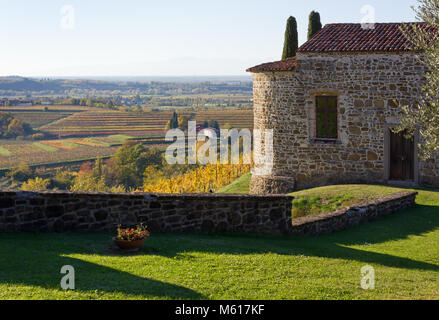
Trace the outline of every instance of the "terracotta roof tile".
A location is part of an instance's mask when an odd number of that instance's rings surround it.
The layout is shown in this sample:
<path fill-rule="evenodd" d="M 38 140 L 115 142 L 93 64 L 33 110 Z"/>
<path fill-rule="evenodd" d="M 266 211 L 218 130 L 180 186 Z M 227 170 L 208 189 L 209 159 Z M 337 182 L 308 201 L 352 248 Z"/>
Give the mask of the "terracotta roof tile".
<path fill-rule="evenodd" d="M 294 71 L 297 65 L 297 61 L 295 57 L 291 58 L 289 58 L 284 60 L 262 64 L 248 69 L 247 72 L 257 72 L 278 71 Z"/>
<path fill-rule="evenodd" d="M 324 52 L 328 53 L 335 52 L 397 52 L 410 51 L 409 47 L 409 43 L 403 34 L 400 29 L 403 23 L 376 23 L 373 29 L 363 29 L 361 24 L 328 24 L 308 41 L 299 48 L 298 52 L 303 53 Z M 247 70 L 247 72 L 290 71 L 294 71 L 297 66 L 297 62 L 296 58 L 290 58 L 285 60 L 262 64 L 254 67 Z M 427 24 L 420 22 L 410 23 L 415 24 L 421 27 L 427 28 Z M 430 28 L 433 33 L 437 30 Z"/>
<path fill-rule="evenodd" d="M 331 24 L 327 25 L 310 40 L 301 46 L 297 52 L 390 52 L 409 51 L 409 42 L 400 30 L 402 23 L 376 23 L 373 29 L 363 29 L 361 24 Z M 426 27 L 425 23 L 418 22 L 409 24 L 415 24 L 421 27 Z"/>

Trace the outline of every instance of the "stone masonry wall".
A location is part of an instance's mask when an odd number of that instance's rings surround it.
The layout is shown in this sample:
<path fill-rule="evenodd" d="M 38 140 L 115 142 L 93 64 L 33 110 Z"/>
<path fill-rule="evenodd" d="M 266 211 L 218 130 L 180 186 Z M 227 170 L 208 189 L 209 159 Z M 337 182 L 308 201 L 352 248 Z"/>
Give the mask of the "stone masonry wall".
<path fill-rule="evenodd" d="M 114 231 L 119 224 L 123 226 L 133 226 L 140 222 L 146 224 L 151 232 L 239 232 L 294 235 L 317 235 L 340 230 L 396 212 L 414 205 L 417 192 L 403 192 L 365 203 L 355 207 L 315 216 L 291 220 L 292 197 L 275 195 L 261 196 L 235 195 L 177 195 L 143 194 L 78 193 L 62 192 L 22 192 L 0 191 L 0 232 L 11 232 L 15 231 L 32 232 L 95 231 Z"/>
<path fill-rule="evenodd" d="M 102 230 L 111 231 L 116 229 L 119 224 L 126 226 L 132 226 L 138 223 L 145 223 L 151 232 L 173 232 L 228 231 L 278 234 L 286 231 L 291 217 L 292 197 L 284 196 L 214 195 L 172 195 L 135 193 L 131 194 L 53 192 L 24 192 L 0 191 L 0 231 L 28 231 L 55 232 L 79 230 Z"/>
<path fill-rule="evenodd" d="M 293 235 L 303 235 L 314 236 L 344 230 L 350 227 L 390 215 L 406 208 L 414 206 L 417 194 L 416 192 L 402 192 L 387 196 L 360 204 L 354 207 L 339 210 L 319 215 L 295 219 L 293 220 L 289 233 Z"/>
<path fill-rule="evenodd" d="M 296 190 L 332 184 L 349 183 L 387 183 L 385 145 L 386 135 L 391 127 L 399 122 L 400 110 L 394 100 L 406 105 L 413 105 L 417 100 L 424 82 L 424 68 L 415 53 L 391 54 L 312 54 L 306 53 L 297 55 L 298 65 L 295 72 L 276 72 L 254 73 L 254 109 L 255 129 L 274 129 L 274 167 L 271 174 L 264 176 L 254 176 L 251 187 L 251 194 L 284 193 L 285 184 L 281 183 L 281 189 L 272 188 L 275 177 L 289 177 L 293 181 Z M 319 95 L 338 95 L 338 139 L 331 141 L 320 141 L 316 140 L 315 115 L 315 98 Z M 420 184 L 439 185 L 439 162 L 434 159 L 429 161 L 419 161 L 417 174 Z"/>

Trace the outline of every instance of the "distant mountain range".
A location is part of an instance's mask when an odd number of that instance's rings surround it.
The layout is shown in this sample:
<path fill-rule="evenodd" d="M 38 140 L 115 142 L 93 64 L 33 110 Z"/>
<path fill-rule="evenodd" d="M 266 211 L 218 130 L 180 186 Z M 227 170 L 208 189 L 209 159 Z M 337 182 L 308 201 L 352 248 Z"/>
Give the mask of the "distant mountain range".
<path fill-rule="evenodd" d="M 240 82 L 251 82 L 252 80 L 250 75 L 246 76 L 116 76 L 112 77 L 108 76 L 95 76 L 73 77 L 51 77 L 51 79 L 65 79 L 70 80 L 74 79 L 78 80 L 95 80 L 99 81 L 120 82 L 148 82 L 185 83 L 195 83 L 206 82 L 217 83 Z"/>
<path fill-rule="evenodd" d="M 0 77 L 0 96 L 30 95 L 43 95 L 94 96 L 98 93 L 103 93 L 106 95 L 117 95 L 138 93 L 149 94 L 182 94 L 195 93 L 194 90 L 198 93 L 250 92 L 252 89 L 251 78 L 244 76 L 236 76 L 168 77 L 86 77 L 80 79 L 74 78 L 31 78 L 16 76 L 9 76 L 7 77 Z"/>
<path fill-rule="evenodd" d="M 114 82 L 94 80 L 57 79 L 45 79 L 29 78 L 14 76 L 9 77 L 0 77 L 0 90 L 11 90 L 19 92 L 24 91 L 53 91 L 57 92 L 75 89 L 81 89 L 88 90 L 92 89 L 99 90 L 138 89 L 146 89 L 146 83 L 126 82 Z"/>

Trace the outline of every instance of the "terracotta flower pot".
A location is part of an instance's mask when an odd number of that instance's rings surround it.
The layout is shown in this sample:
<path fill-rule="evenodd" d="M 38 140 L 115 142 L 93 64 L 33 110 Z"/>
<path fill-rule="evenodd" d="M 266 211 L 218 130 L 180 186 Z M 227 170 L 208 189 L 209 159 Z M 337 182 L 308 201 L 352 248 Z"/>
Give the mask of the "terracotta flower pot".
<path fill-rule="evenodd" d="M 133 250 L 137 250 L 141 248 L 146 239 L 146 238 L 140 240 L 130 241 L 124 240 L 120 240 L 115 237 L 116 238 L 113 238 L 114 243 L 122 250 L 126 250 L 129 251 Z"/>

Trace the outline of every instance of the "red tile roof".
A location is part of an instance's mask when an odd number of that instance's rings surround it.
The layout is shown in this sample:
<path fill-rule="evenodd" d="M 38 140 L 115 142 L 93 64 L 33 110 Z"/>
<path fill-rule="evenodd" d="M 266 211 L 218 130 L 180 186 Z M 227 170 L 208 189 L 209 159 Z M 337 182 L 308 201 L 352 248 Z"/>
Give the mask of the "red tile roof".
<path fill-rule="evenodd" d="M 409 42 L 400 30 L 402 23 L 376 23 L 373 29 L 363 29 L 361 24 L 331 24 L 327 25 L 310 40 L 301 46 L 297 52 L 388 52 L 409 51 Z M 414 23 L 421 27 L 426 27 L 426 23 Z"/>
<path fill-rule="evenodd" d="M 288 58 L 284 60 L 262 64 L 248 69 L 247 72 L 255 72 L 276 71 L 294 71 L 297 65 L 297 61 L 295 57 L 291 58 Z"/>
<path fill-rule="evenodd" d="M 374 29 L 363 29 L 361 24 L 328 24 L 311 39 L 301 46 L 297 51 L 301 53 L 324 52 L 328 53 L 335 52 L 393 52 L 410 51 L 408 47 L 409 43 L 403 34 L 400 29 L 403 23 L 376 23 Z M 285 60 L 262 64 L 254 67 L 247 70 L 247 72 L 288 71 L 293 71 L 297 66 L 296 58 L 290 58 Z M 425 23 L 417 22 L 415 24 L 421 27 L 427 27 Z"/>

